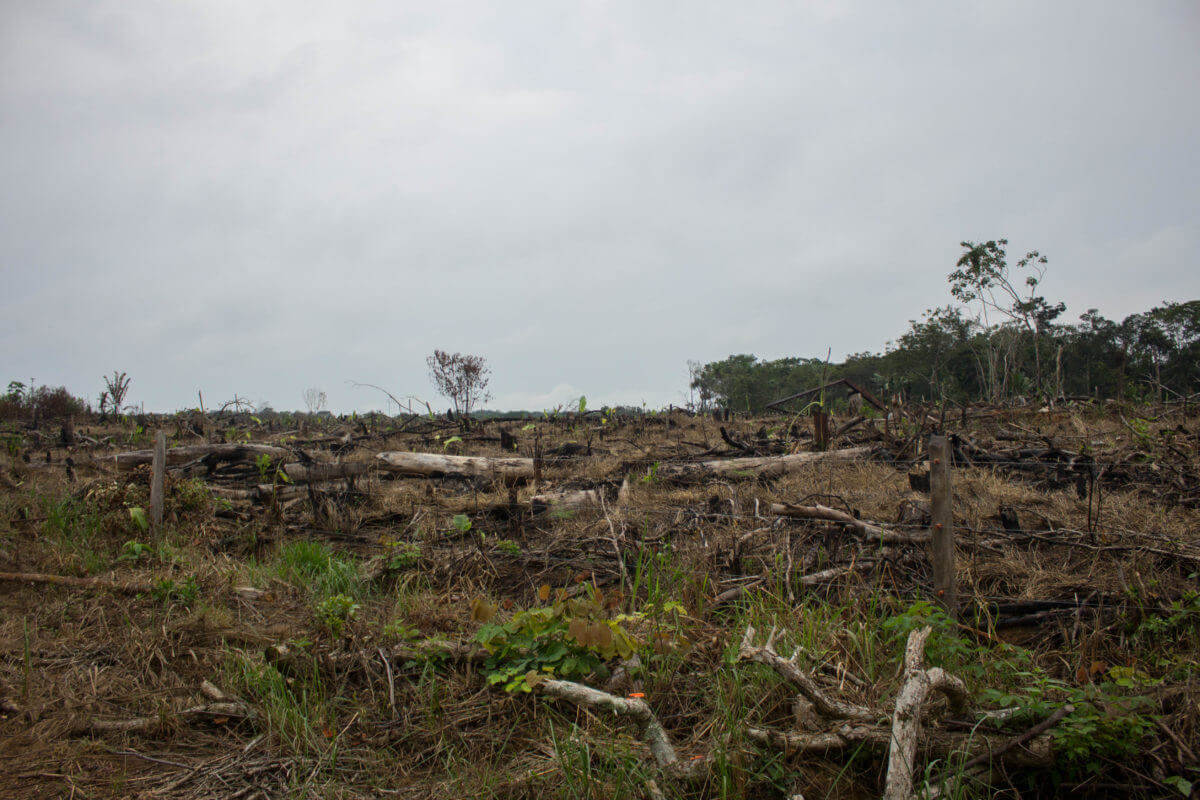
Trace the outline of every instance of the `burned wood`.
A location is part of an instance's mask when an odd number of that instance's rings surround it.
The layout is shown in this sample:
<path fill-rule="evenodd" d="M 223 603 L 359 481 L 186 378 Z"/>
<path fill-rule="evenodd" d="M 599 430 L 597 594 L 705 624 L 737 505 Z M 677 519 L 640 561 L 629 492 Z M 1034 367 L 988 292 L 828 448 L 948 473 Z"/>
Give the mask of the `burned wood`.
<path fill-rule="evenodd" d="M 295 457 L 295 451 L 285 448 L 271 445 L 251 443 L 227 443 L 223 444 L 190 445 L 166 449 L 166 463 L 168 467 L 184 464 L 202 458 L 209 458 L 211 463 L 241 461 L 251 461 L 262 455 L 281 460 Z M 154 456 L 154 449 L 114 454 L 111 459 L 119 470 L 131 470 L 138 466 L 151 463 Z"/>

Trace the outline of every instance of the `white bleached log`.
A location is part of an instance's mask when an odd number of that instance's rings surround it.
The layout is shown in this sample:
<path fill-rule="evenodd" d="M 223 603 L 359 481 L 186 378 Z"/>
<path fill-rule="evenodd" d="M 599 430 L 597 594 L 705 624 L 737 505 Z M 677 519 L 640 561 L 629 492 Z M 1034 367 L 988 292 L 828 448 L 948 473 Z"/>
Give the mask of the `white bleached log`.
<path fill-rule="evenodd" d="M 461 456 L 402 451 L 380 452 L 376 457 L 381 469 L 404 476 L 425 477 L 500 478 L 507 481 L 532 478 L 534 473 L 534 460 L 530 458 L 502 457 Z"/>
<path fill-rule="evenodd" d="M 664 479 L 679 482 L 697 482 L 716 477 L 727 479 L 775 477 L 802 470 L 812 465 L 851 461 L 865 457 L 871 449 L 864 447 L 817 452 L 807 452 L 778 456 L 749 457 L 711 460 L 692 463 L 662 464 L 658 469 L 658 475 Z"/>

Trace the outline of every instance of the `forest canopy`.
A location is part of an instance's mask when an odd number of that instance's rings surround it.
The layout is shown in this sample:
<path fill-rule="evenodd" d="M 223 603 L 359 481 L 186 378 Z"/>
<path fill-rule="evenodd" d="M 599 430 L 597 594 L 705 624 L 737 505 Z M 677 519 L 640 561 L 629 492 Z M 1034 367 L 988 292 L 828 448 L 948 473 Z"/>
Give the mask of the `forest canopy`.
<path fill-rule="evenodd" d="M 880 353 L 854 353 L 839 364 L 800 356 L 763 361 L 750 354 L 731 355 L 722 361 L 688 364 L 699 407 L 757 412 L 776 399 L 844 377 L 877 393 L 921 401 L 992 402 L 1084 396 L 1163 400 L 1195 393 L 1200 386 L 1200 300 L 1170 302 L 1113 322 L 1090 308 L 1074 324 L 1060 321 L 1067 307 L 1062 302 L 1052 303 L 1038 292 L 1048 261 L 1034 250 L 1009 266 L 1005 239 L 981 243 L 963 242 L 964 253 L 949 278 L 953 302 L 928 310 Z"/>

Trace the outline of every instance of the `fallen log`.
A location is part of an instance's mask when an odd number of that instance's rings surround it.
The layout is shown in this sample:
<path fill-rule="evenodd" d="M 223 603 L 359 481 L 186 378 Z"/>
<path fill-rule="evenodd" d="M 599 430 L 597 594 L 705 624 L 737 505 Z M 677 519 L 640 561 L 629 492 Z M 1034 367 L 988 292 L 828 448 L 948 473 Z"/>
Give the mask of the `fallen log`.
<path fill-rule="evenodd" d="M 510 481 L 533 478 L 534 473 L 534 458 L 504 457 L 460 456 L 404 451 L 390 451 L 377 454 L 376 458 L 381 469 L 402 476 L 425 477 L 500 478 L 505 481 Z"/>
<path fill-rule="evenodd" d="M 602 499 L 601 490 L 595 489 L 587 490 L 568 490 L 543 493 L 530 498 L 531 511 L 536 514 L 547 510 L 564 511 L 570 511 L 593 507 L 600 507 Z"/>
<path fill-rule="evenodd" d="M 820 464 L 852 461 L 866 456 L 871 451 L 866 446 L 820 452 L 805 452 L 787 455 L 736 458 L 712 460 L 690 463 L 661 464 L 656 473 L 665 480 L 681 483 L 702 482 L 716 477 L 728 480 L 774 477 L 800 471 L 809 466 Z"/>
<path fill-rule="evenodd" d="M 251 461 L 262 455 L 281 460 L 295 457 L 295 452 L 289 449 L 270 445 L 251 443 L 226 443 L 222 444 L 189 445 L 167 449 L 166 462 L 168 467 L 181 465 L 203 458 L 211 458 L 214 462 Z M 130 470 L 144 464 L 150 464 L 153 458 L 153 449 L 117 453 L 112 457 L 114 463 L 119 470 Z"/>
<path fill-rule="evenodd" d="M 378 464 L 367 461 L 355 461 L 351 462 L 313 462 L 309 463 L 293 462 L 284 465 L 283 470 L 289 480 L 294 484 L 307 483 L 317 483 L 345 479 L 353 479 L 367 474 L 379 468 Z"/>

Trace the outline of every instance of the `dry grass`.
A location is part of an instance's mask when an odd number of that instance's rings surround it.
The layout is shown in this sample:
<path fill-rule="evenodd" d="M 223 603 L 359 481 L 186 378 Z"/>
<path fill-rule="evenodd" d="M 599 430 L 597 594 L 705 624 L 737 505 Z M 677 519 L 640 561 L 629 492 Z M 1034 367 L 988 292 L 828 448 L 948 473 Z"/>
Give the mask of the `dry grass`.
<path fill-rule="evenodd" d="M 0 716 L 0 769 L 6 796 L 157 797 L 640 797 L 652 773 L 632 732 L 590 712 L 489 688 L 476 666 L 386 663 L 374 654 L 408 639 L 470 640 L 479 628 L 472 604 L 485 597 L 503 618 L 540 603 L 539 588 L 597 585 L 611 596 L 625 584 L 621 610 L 651 610 L 640 626 L 671 626 L 673 645 L 647 659 L 640 689 L 683 753 L 724 752 L 709 781 L 680 790 L 694 797 L 780 797 L 785 790 L 840 797 L 877 794 L 883 765 L 876 751 L 799 761 L 748 747 L 737 732 L 746 720 L 786 727 L 793 717 L 788 694 L 771 674 L 732 662 L 745 623 L 783 628 L 846 699 L 885 707 L 896 688 L 897 647 L 885 624 L 927 593 L 930 573 L 921 548 L 860 542 L 835 525 L 777 521 L 766 513 L 771 502 L 819 502 L 901 530 L 920 528 L 923 497 L 909 489 L 908 464 L 881 460 L 812 468 L 774 480 L 672 486 L 654 478 L 656 464 L 725 448 L 714 421 L 677 415 L 602 425 L 571 420 L 537 424 L 544 454 L 574 441 L 585 453 L 546 462 L 542 487 L 606 487 L 607 508 L 528 516 L 531 485 L 519 488 L 514 518 L 507 488 L 450 481 L 371 479 L 313 510 L 305 499 L 275 515 L 262 506 L 196 501 L 196 484 L 177 479 L 169 489 L 167 532 L 155 542 L 131 525 L 126 506 L 145 504 L 145 473 L 116 477 L 96 454 L 75 453 L 77 482 L 66 481 L 57 449 L 49 466 L 14 458 L 2 468 L 14 487 L 0 490 L 0 571 L 102 575 L 173 582 L 157 597 L 0 582 L 0 698 L 12 707 Z M 955 470 L 955 523 L 959 526 L 958 579 L 975 641 L 986 650 L 1001 640 L 1025 647 L 1041 673 L 1076 687 L 1102 682 L 1115 665 L 1146 675 L 1159 721 L 1142 748 L 1154 765 L 1141 770 L 1100 758 L 1100 777 L 1072 776 L 1059 791 L 1161 792 L 1162 779 L 1184 772 L 1200 715 L 1194 673 L 1200 648 L 1194 616 L 1155 640 L 1139 624 L 1163 617 L 1193 589 L 1200 564 L 1143 549 L 1200 551 L 1197 509 L 1157 501 L 1154 486 L 1106 487 L 1089 531 L 1089 502 L 1071 486 L 1055 487 L 992 467 Z M 1049 436 L 1062 449 L 1090 448 L 1099 462 L 1170 445 L 1196 463 L 1196 419 L 1166 418 L 1134 429 L 1116 415 L 1078 411 L 1041 416 L 1023 412 L 979 420 L 963 432 L 984 443 L 1005 431 Z M 315 654 L 362 652 L 354 668 L 286 677 L 264 663 L 262 648 L 287 641 Z M 195 704 L 204 679 L 249 702 L 257 718 L 185 724 L 177 712 Z M 992 629 L 1000 600 L 1092 601 L 1016 628 Z M 382 449 L 445 449 L 434 431 L 377 437 L 346 456 L 361 460 Z M 151 735 L 91 733 L 90 722 L 158 716 L 164 724 Z M 321 622 L 320 602 L 342 593 L 360 606 L 340 633 Z M 359 578 L 363 565 L 410 547 L 415 563 L 373 581 Z M 835 563 L 870 563 L 831 582 L 806 587 L 797 579 Z M 497 455 L 493 425 L 451 447 L 465 454 Z M 764 428 L 786 427 L 776 419 L 727 422 L 731 435 L 749 442 Z M 758 578 L 762 581 L 739 600 L 716 606 L 716 594 Z M 1031 538 L 1004 531 L 997 514 L 1011 508 Z M 614 503 L 623 476 L 631 478 L 627 504 Z M 775 440 L 782 451 L 804 449 L 805 441 Z M 514 425 L 524 451 L 532 452 L 531 434 Z M 470 532 L 454 526 L 458 513 L 471 517 Z M 238 590 L 249 585 L 264 592 L 253 599 Z M 684 608 L 667 619 L 667 600 Z"/>

